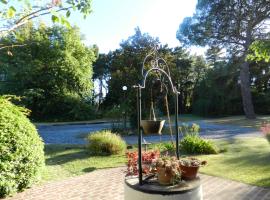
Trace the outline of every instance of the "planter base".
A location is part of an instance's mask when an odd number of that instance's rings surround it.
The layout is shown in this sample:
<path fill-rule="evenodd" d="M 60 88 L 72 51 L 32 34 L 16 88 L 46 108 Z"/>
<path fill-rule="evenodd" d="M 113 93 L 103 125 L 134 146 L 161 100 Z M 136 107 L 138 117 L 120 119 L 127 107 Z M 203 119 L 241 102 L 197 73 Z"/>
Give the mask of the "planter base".
<path fill-rule="evenodd" d="M 202 189 L 200 181 L 200 177 L 190 181 L 186 181 L 178 185 L 170 186 L 162 186 L 158 184 L 145 184 L 141 186 L 139 185 L 137 176 L 132 178 L 126 178 L 125 182 L 125 186 L 124 192 L 125 200 L 177 200 L 181 199 L 182 200 L 201 200 L 203 199 L 202 194 Z"/>

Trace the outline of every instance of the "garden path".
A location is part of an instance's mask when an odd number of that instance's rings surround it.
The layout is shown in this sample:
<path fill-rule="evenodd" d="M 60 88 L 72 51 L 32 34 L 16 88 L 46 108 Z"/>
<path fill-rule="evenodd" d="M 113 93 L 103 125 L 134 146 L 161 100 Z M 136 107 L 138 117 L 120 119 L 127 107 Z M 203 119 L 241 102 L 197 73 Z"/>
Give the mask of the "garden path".
<path fill-rule="evenodd" d="M 97 170 L 87 174 L 62 180 L 60 181 L 52 182 L 39 186 L 35 186 L 23 192 L 18 194 L 13 197 L 7 198 L 4 200 L 124 200 L 124 172 L 125 168 L 121 167 L 120 168 L 116 168 Z M 202 181 L 203 195 L 203 200 L 270 200 L 270 188 L 264 188 L 245 184 L 233 181 L 201 174 L 200 176 Z"/>

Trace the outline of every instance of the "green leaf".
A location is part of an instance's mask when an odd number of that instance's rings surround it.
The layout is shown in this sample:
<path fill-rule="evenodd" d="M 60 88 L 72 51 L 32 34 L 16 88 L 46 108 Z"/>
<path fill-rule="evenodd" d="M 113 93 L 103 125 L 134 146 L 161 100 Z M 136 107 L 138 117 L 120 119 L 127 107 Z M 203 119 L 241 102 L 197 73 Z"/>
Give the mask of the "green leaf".
<path fill-rule="evenodd" d="M 59 17 L 54 15 L 53 14 L 51 18 L 53 22 L 54 23 L 58 23 L 59 21 Z"/>
<path fill-rule="evenodd" d="M 66 17 L 69 17 L 71 13 L 69 10 L 66 12 Z"/>
<path fill-rule="evenodd" d="M 16 9 L 12 6 L 8 9 L 7 13 L 7 17 L 10 18 L 14 17 L 16 12 Z"/>
<path fill-rule="evenodd" d="M 65 20 L 67 19 L 63 16 L 61 16 L 61 24 L 67 27 L 67 28 L 71 28 L 71 26 L 68 20 Z"/>
<path fill-rule="evenodd" d="M 9 3 L 5 0 L 0 0 L 1 3 L 5 4 Z"/>

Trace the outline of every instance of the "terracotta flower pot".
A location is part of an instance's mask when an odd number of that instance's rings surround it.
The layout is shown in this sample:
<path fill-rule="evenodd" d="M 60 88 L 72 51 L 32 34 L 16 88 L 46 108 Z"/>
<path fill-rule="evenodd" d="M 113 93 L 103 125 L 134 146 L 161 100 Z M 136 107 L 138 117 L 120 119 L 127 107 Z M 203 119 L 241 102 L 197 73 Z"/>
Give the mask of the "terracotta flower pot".
<path fill-rule="evenodd" d="M 165 169 L 165 168 L 158 167 L 157 170 L 157 176 L 159 184 L 164 185 L 171 185 L 173 180 L 173 177 L 171 173 L 167 173 Z"/>
<path fill-rule="evenodd" d="M 141 127 L 142 127 L 145 134 L 160 134 L 161 136 L 161 132 L 165 122 L 165 120 L 141 120 Z"/>
<path fill-rule="evenodd" d="M 185 166 L 180 164 L 181 174 L 182 179 L 187 180 L 191 180 L 196 178 L 197 177 L 198 169 L 199 171 L 199 166 Z"/>

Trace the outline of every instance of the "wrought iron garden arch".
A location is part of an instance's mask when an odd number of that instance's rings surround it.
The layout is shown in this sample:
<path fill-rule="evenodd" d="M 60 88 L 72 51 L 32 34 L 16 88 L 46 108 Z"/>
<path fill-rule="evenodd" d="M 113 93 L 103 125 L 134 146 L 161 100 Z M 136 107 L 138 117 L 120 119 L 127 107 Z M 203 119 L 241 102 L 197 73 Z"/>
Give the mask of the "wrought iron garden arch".
<path fill-rule="evenodd" d="M 159 56 L 158 50 L 158 46 L 155 46 L 151 51 L 145 58 L 143 62 L 142 70 L 142 74 L 143 78 L 141 84 L 139 83 L 140 84 L 134 86 L 137 90 L 137 112 L 138 128 L 137 126 L 138 132 L 138 154 L 139 176 L 139 184 L 142 185 L 144 184 L 142 173 L 142 133 L 143 131 L 141 127 L 141 122 L 142 118 L 141 111 L 141 90 L 146 88 L 146 82 L 148 75 L 149 77 L 150 72 L 154 71 L 155 72 L 165 76 L 169 82 L 169 84 L 175 97 L 175 124 L 176 146 L 176 155 L 178 160 L 179 158 L 179 140 L 178 119 L 178 96 L 179 92 L 178 92 L 176 87 L 174 86 L 170 75 L 170 71 L 168 66 L 165 60 Z M 150 63 L 150 69 L 146 70 L 147 68 L 147 64 L 149 65 Z"/>

